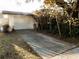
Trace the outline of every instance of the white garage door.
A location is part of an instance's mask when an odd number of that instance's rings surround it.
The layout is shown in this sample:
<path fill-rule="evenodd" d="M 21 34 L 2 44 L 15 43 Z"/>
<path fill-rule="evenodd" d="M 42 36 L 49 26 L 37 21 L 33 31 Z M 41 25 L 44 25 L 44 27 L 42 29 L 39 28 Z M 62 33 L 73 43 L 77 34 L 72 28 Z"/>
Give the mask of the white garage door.
<path fill-rule="evenodd" d="M 33 29 L 33 21 L 34 19 L 30 16 L 15 16 L 14 19 L 14 29 L 20 30 L 18 29 Z"/>

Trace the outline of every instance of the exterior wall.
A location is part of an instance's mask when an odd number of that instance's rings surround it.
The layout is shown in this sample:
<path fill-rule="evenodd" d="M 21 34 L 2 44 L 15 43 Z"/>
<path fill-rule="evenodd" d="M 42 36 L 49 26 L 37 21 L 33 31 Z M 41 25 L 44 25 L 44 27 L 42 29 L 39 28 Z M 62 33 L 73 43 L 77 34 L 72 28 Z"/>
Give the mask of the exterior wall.
<path fill-rule="evenodd" d="M 4 15 L 2 14 L 0 14 L 0 27 L 6 24 L 8 24 L 9 20 L 8 18 L 4 18 Z"/>

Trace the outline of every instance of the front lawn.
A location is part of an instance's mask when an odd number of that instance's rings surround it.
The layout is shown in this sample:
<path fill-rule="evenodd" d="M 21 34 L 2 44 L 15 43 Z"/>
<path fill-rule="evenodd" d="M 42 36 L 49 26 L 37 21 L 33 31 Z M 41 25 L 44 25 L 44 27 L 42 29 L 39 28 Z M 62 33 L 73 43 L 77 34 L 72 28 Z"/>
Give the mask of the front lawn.
<path fill-rule="evenodd" d="M 19 37 L 17 36 L 19 35 L 13 34 L 8 34 L 0 33 L 0 59 L 42 59 L 32 48 Z"/>

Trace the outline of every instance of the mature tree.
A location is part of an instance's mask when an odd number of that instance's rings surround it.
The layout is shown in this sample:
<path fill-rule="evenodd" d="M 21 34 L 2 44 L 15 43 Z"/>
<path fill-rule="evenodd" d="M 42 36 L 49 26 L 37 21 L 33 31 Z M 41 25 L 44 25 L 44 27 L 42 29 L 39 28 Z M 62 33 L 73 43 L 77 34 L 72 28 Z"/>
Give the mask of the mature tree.
<path fill-rule="evenodd" d="M 50 31 L 57 30 L 53 28 L 52 30 L 52 26 L 51 26 L 54 22 L 52 22 L 52 19 L 56 21 L 56 24 L 53 25 L 58 29 L 59 34 L 61 36 L 61 34 L 63 35 L 62 33 L 65 33 L 71 36 L 72 35 L 73 29 L 72 29 L 73 24 L 75 24 L 76 23 L 75 17 L 77 19 L 76 16 L 74 16 L 76 13 L 73 13 L 79 10 L 79 1 L 77 0 L 77 1 L 74 0 L 73 3 L 72 0 L 69 0 L 69 2 L 64 2 L 64 0 L 46 0 L 44 2 L 46 4 L 44 5 L 44 9 L 40 10 L 40 12 L 38 13 L 41 17 L 39 17 L 39 19 L 42 19 L 43 22 L 42 23 L 44 23 L 46 20 L 48 20 L 48 22 L 50 25 L 49 25 L 49 29 Z M 68 31 L 67 32 L 63 30 L 63 28 Z M 64 27 L 61 29 L 61 27 Z M 54 17 L 55 19 L 53 19 Z M 66 27 L 67 29 L 65 29 Z M 69 34 L 67 32 L 69 32 Z M 79 14 L 77 15 L 78 16 Z M 63 10 L 61 11 L 61 10 Z M 65 24 L 63 25 L 63 24 Z M 61 1 L 61 2 L 60 2 Z M 48 17 L 47 17 L 48 16 Z M 77 20 L 78 21 L 78 20 Z M 62 25 L 62 26 L 61 26 Z M 61 29 L 61 30 L 60 29 Z M 64 35 L 65 35 L 65 34 Z"/>

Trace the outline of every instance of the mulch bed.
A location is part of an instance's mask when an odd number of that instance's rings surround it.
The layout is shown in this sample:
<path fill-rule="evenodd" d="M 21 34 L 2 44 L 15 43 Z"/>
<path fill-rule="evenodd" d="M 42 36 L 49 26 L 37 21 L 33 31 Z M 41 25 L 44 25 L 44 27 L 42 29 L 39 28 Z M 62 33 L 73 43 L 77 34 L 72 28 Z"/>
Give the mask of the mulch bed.
<path fill-rule="evenodd" d="M 39 33 L 43 33 L 42 34 L 50 36 L 58 39 L 59 40 L 63 40 L 61 41 L 67 42 L 72 44 L 79 45 L 79 37 L 71 37 L 73 38 L 69 37 L 61 37 L 57 34 L 56 34 L 45 32 L 41 31 L 43 32 L 39 31 Z M 36 30 L 35 32 L 37 32 Z"/>

